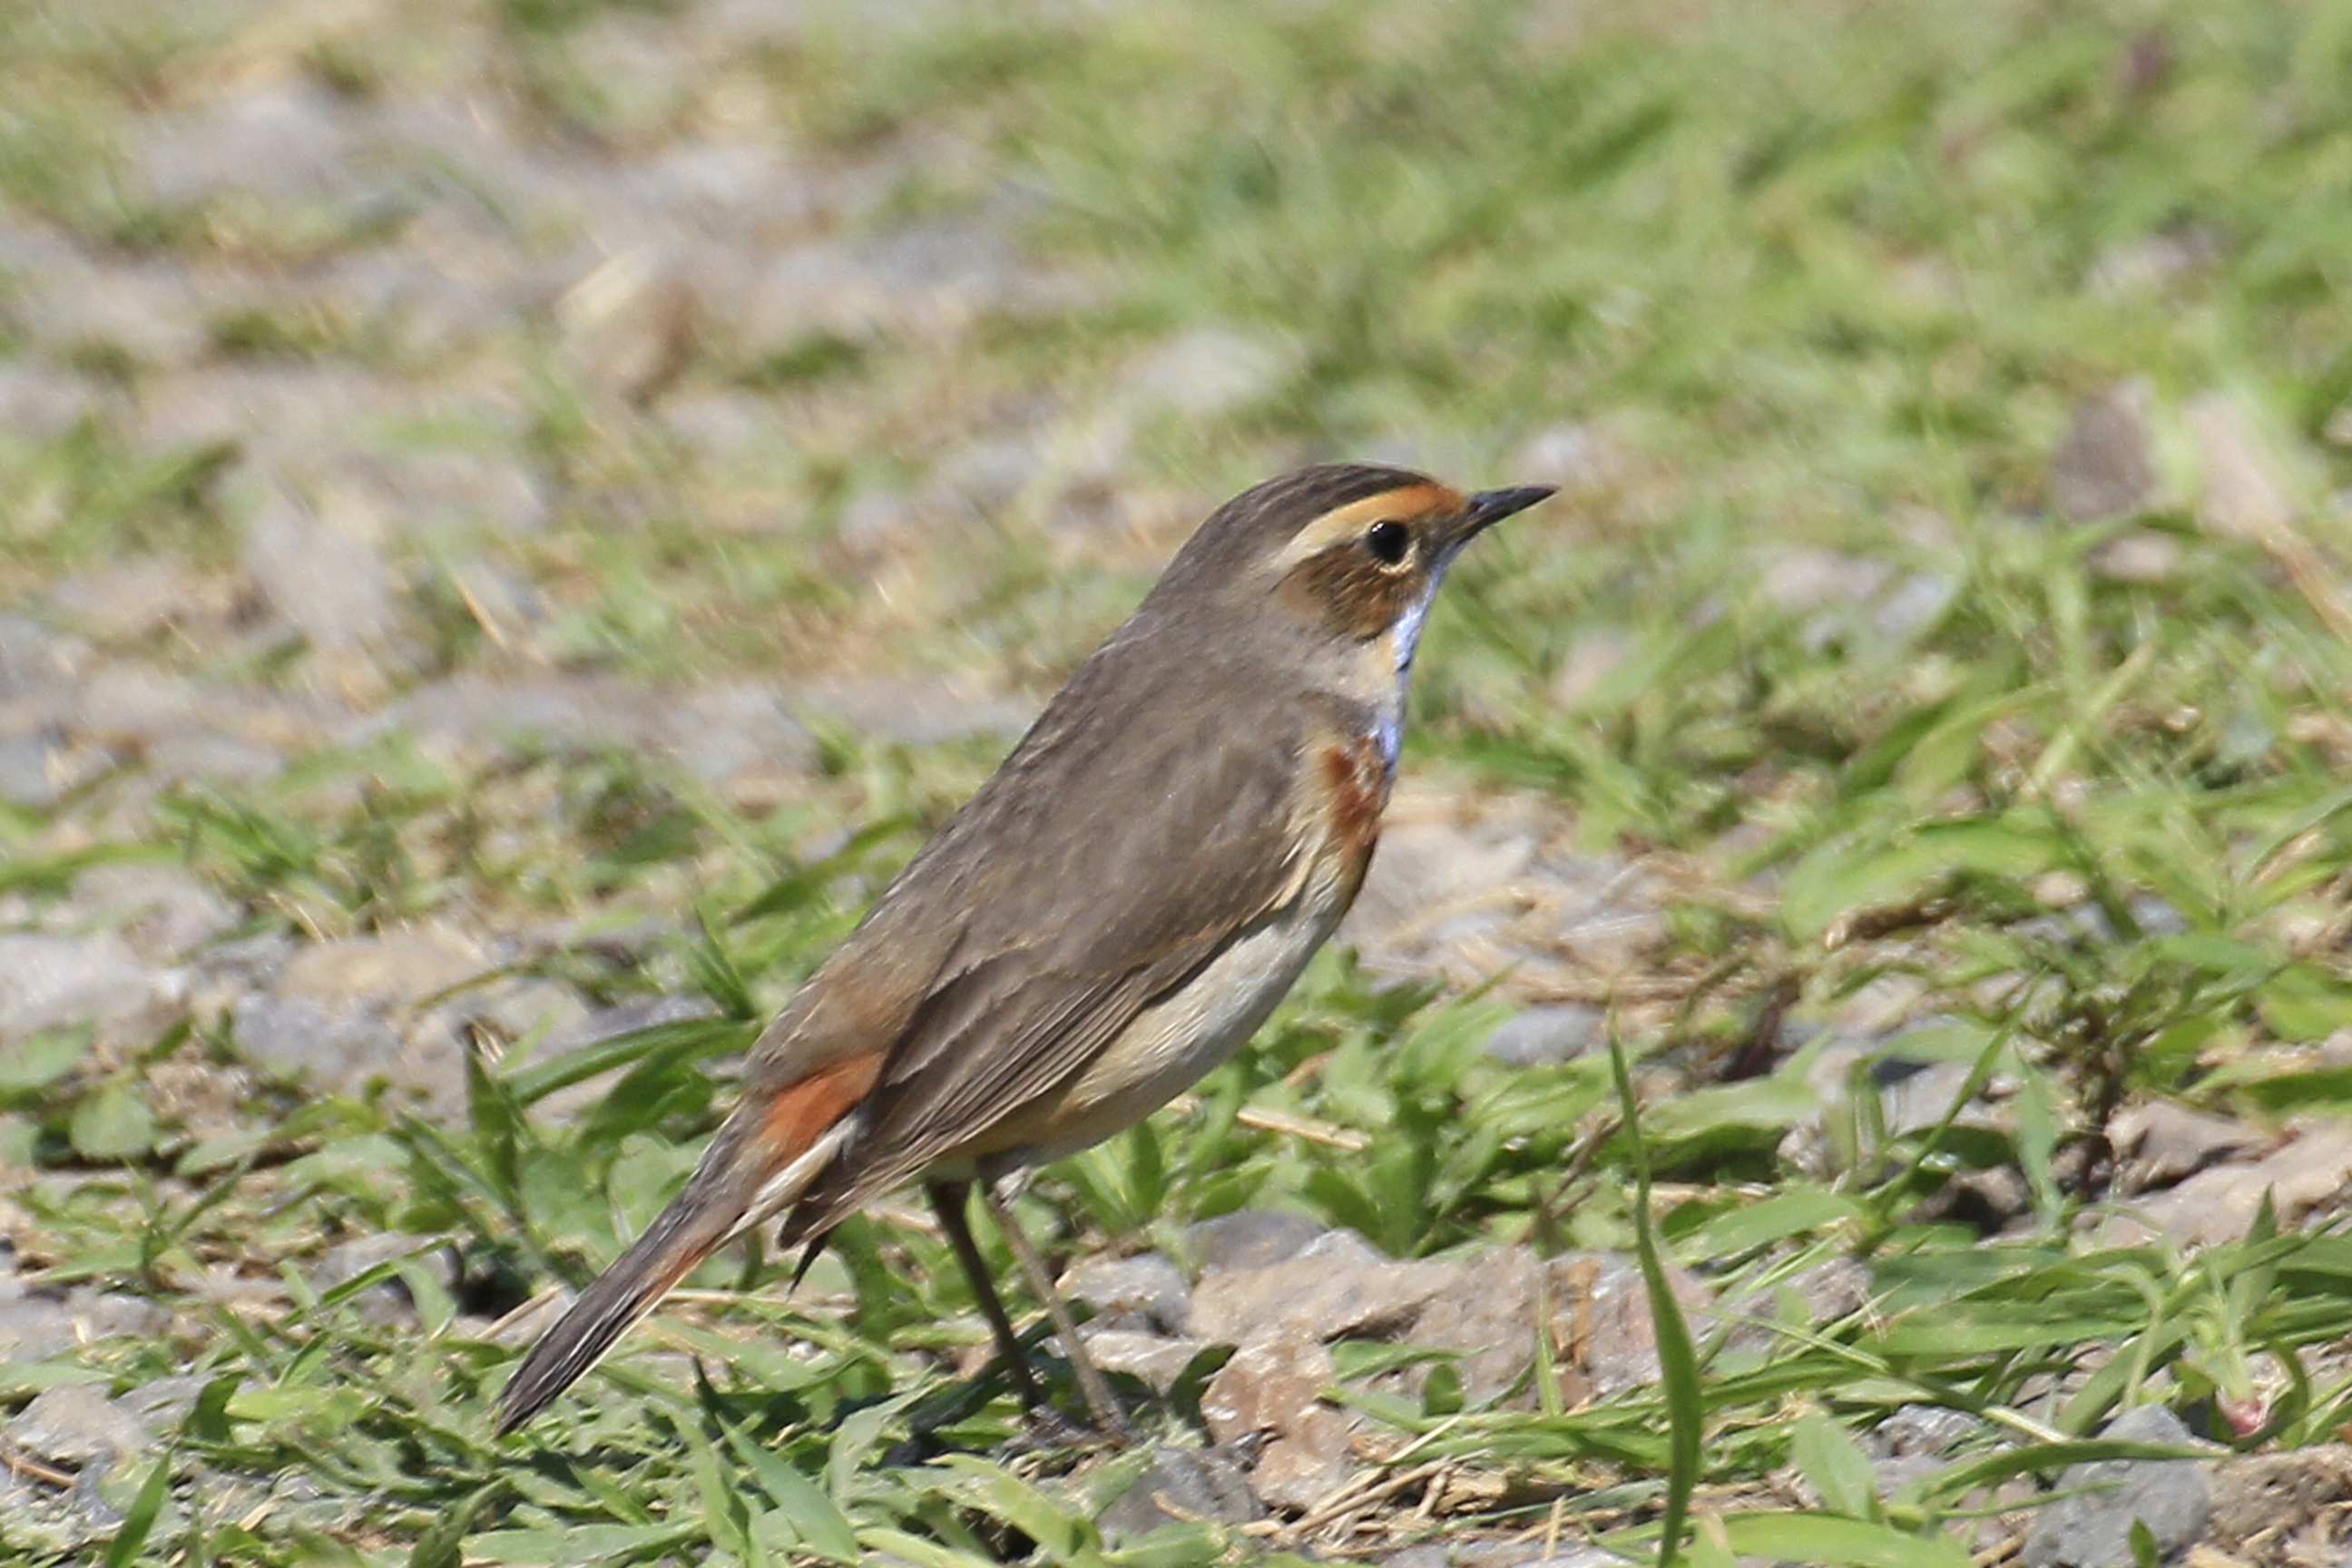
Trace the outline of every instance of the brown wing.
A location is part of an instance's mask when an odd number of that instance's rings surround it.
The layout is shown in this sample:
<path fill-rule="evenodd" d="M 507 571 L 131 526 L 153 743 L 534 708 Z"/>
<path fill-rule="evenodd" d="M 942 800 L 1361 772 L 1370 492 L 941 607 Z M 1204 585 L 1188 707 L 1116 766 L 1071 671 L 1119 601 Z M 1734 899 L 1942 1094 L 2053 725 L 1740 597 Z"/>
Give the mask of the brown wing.
<path fill-rule="evenodd" d="M 819 1234 L 864 1202 L 1027 1110 L 1067 1081 L 1149 1005 L 1212 959 L 1231 935 L 1297 896 L 1312 852 L 1297 795 L 1301 720 L 1277 691 L 1159 653 L 1150 685 L 1118 666 L 1138 651 L 1114 643 L 1075 679 L 1006 764 L 908 868 L 859 931 L 811 986 L 863 988 L 866 971 L 908 997 L 856 1139 L 788 1216 L 785 1242 Z M 929 981 L 908 992 L 908 954 L 920 953 Z M 1265 710 L 1255 724 L 1234 708 Z"/>

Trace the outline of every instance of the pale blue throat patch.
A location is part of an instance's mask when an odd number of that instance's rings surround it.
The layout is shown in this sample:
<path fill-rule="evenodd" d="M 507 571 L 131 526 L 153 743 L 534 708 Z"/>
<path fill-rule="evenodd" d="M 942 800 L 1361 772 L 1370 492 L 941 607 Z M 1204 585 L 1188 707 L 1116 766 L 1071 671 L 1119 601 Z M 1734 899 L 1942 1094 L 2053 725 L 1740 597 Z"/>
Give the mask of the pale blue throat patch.
<path fill-rule="evenodd" d="M 1451 560 L 1450 554 L 1433 568 L 1423 593 L 1402 612 L 1391 632 L 1397 684 L 1394 704 L 1379 720 L 1373 731 L 1387 770 L 1393 775 L 1401 752 L 1403 717 L 1412 661 L 1430 608 Z"/>

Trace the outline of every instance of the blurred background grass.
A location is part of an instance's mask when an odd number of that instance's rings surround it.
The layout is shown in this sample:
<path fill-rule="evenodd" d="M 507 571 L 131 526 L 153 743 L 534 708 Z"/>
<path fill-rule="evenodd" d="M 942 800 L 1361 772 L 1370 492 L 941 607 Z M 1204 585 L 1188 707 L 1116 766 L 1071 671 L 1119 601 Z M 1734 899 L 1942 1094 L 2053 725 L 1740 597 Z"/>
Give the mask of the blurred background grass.
<path fill-rule="evenodd" d="M 1045 1554 L 1094 1561 L 1087 1499 L 866 1461 L 975 1335 L 935 1237 L 860 1221 L 799 1305 L 701 1302 L 708 1322 L 786 1322 L 809 1353 L 733 1347 L 719 1389 L 618 1366 L 567 1417 L 597 1462 L 502 1458 L 478 1411 L 505 1357 L 487 1324 L 552 1279 L 583 1279 L 690 1163 L 721 1064 L 1223 495 L 1301 460 L 1397 460 L 1463 484 L 1559 483 L 1563 499 L 1481 544 L 1436 610 L 1406 759 L 1423 821 L 1540 823 L 1535 907 L 1639 872 L 1638 941 L 1446 948 L 1366 926 L 1194 1105 L 1060 1170 L 1033 1202 L 1074 1248 L 1181 1240 L 1183 1222 L 1247 1205 L 1299 1207 L 1404 1257 L 1501 1243 L 1626 1247 L 1628 1152 L 1593 1058 L 1510 1068 L 1478 1047 L 1519 1003 L 1607 1009 L 1644 1064 L 1673 1247 L 1724 1289 L 1848 1254 L 1872 1264 L 1878 1311 L 1710 1362 L 1708 1478 L 1733 1498 L 1791 1459 L 1792 1413 L 1827 1413 L 1796 1458 L 1823 1505 L 1927 1553 L 1969 1492 L 1958 1480 L 1885 1504 L 1841 1488 L 1841 1436 L 1931 1394 L 2054 1446 L 2137 1397 L 2253 1411 L 2254 1441 L 2322 1440 L 2346 1414 L 2329 1215 L 2346 1172 L 2315 1165 L 2281 1214 L 2226 1215 L 2227 1265 L 2182 1265 L 2177 1227 L 2107 1232 L 2120 1112 L 2159 1100 L 2238 1120 L 2268 1150 L 2347 1100 L 2346 485 L 2352 480 L 2352 5 L 1438 4 L 803 7 L 744 0 L 0 6 L 0 590 L 10 608 L 0 860 L 11 928 L 92 940 L 121 923 L 84 882 L 103 863 L 177 863 L 222 912 L 163 1005 L 92 1026 L 16 994 L 0 1113 L 19 1268 L 164 1306 L 172 1333 L 58 1351 L 6 1374 L 14 1402 L 61 1383 L 204 1379 L 163 1459 L 119 1468 L 93 1510 L 12 1515 L 9 1547 L 37 1562 L 127 1539 L 108 1561 L 460 1561 L 562 1560 L 587 1537 L 612 1553 Z M 270 963 L 428 927 L 465 947 L 446 978 L 398 992 L 405 1021 L 483 976 L 548 984 L 596 1018 L 679 994 L 705 1011 L 553 1054 L 525 1008 L 393 1088 L 309 1095 L 252 1068 Z M 1544 1500 L 1664 1471 L 1656 1394 L 1585 1408 L 1472 1412 L 1450 1449 Z M 320 1300 L 310 1266 L 357 1235 L 453 1247 L 455 1275 L 378 1261 Z M 746 1433 L 821 1482 L 721 1507 Z M 1890 1122 L 1879 1090 L 1943 1068 L 1953 1113 Z M 388 1331 L 352 1313 L 395 1275 L 421 1317 Z M 623 1091 L 551 1117 L 550 1096 L 620 1068 Z M 980 1447 L 1012 1429 L 1003 1398 L 948 1430 Z M 1365 1397 L 1386 1421 L 1431 1426 L 1460 1413 Z M 773 1286 L 756 1254 L 701 1282 Z"/>

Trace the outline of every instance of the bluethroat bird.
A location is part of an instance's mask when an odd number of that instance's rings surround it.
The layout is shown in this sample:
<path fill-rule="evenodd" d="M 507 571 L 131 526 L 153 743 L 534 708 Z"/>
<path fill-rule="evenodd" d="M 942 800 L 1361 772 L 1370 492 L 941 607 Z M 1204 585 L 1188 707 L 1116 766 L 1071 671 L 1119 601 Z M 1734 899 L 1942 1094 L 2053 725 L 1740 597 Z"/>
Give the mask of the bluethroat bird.
<path fill-rule="evenodd" d="M 1035 1380 L 969 1227 L 966 1210 L 975 1184 L 1030 1288 L 1046 1307 L 1096 1423 L 1115 1437 L 1133 1430 L 1083 1346 L 1049 1274 L 1007 1208 L 1022 1173 L 1132 1126 L 1227 1058 L 1257 1029 L 1347 910 L 1362 882 L 1397 768 L 1408 676 L 1427 611 L 1448 567 L 1475 534 L 1552 493 L 1528 487 L 1465 495 L 1416 473 L 1378 466 L 1315 466 L 1252 488 L 1220 508 L 1192 536 L 1141 605 L 1076 671 L 993 776 L 944 825 L 753 1046 L 741 1097 L 677 1198 L 532 1348 L 501 1394 L 499 1429 L 512 1431 L 572 1383 L 692 1268 L 730 1239 L 780 1216 L 780 1245 L 814 1250 L 833 1226 L 886 1191 L 919 1180 L 989 1322 L 1005 1371 L 1029 1411 L 1046 1415 Z"/>

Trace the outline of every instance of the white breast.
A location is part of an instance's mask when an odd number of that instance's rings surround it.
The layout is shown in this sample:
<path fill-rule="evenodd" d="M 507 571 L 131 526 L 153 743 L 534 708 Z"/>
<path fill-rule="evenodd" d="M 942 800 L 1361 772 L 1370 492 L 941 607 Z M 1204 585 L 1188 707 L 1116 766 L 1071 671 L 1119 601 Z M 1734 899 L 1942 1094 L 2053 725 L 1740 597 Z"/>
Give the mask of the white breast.
<path fill-rule="evenodd" d="M 1136 1123 L 1230 1057 L 1264 1022 L 1338 922 L 1331 899 L 1309 896 L 1243 935 L 1208 964 L 1192 983 L 1143 1012 L 1071 1083 L 1024 1162 L 1045 1163 L 1075 1152 Z"/>

